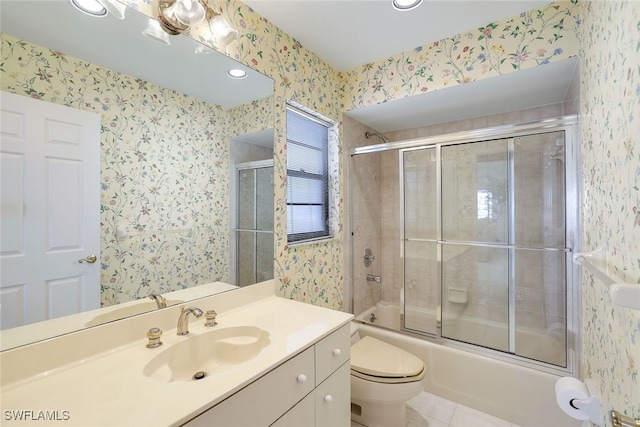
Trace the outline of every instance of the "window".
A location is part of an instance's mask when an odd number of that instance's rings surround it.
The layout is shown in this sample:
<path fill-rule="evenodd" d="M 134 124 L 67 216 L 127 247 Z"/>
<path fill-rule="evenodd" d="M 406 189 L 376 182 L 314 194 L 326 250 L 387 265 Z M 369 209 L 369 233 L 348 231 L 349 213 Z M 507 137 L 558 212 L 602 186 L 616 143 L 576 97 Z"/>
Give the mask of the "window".
<path fill-rule="evenodd" d="M 493 199 L 493 193 L 489 190 L 477 190 L 477 219 L 495 219 L 493 207 L 494 202 Z"/>
<path fill-rule="evenodd" d="M 331 124 L 291 106 L 287 106 L 287 226 L 288 242 L 295 242 L 326 237 L 330 234 L 329 228 L 328 153 L 329 129 Z"/>

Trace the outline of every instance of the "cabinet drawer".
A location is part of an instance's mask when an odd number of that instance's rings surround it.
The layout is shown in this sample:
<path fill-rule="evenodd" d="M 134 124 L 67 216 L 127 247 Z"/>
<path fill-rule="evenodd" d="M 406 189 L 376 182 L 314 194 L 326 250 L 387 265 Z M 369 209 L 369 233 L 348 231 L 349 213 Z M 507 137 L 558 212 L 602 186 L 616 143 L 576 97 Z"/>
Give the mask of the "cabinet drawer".
<path fill-rule="evenodd" d="M 316 385 L 323 381 L 350 358 L 350 326 L 348 323 L 319 342 L 315 346 L 316 368 Z"/>
<path fill-rule="evenodd" d="M 314 389 L 315 385 L 314 364 L 314 348 L 312 347 L 273 370 L 220 403 L 189 422 L 188 427 L 206 426 L 227 427 L 251 427 L 269 426 L 283 414 Z"/>

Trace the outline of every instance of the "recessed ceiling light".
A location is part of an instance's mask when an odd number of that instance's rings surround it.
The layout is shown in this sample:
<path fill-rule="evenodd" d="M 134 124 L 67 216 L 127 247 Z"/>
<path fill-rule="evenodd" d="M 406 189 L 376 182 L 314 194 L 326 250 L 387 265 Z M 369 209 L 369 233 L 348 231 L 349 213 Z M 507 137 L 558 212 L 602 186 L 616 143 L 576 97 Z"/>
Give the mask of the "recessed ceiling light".
<path fill-rule="evenodd" d="M 232 78 L 237 79 L 241 79 L 246 78 L 247 74 L 244 70 L 240 69 L 231 69 L 227 71 L 227 75 Z"/>
<path fill-rule="evenodd" d="M 102 17 L 107 15 L 107 11 L 100 3 L 95 0 L 71 0 L 72 5 L 77 9 L 82 12 L 88 15 L 95 17 Z"/>
<path fill-rule="evenodd" d="M 421 0 L 393 0 L 392 3 L 393 7 L 397 10 L 402 11 L 407 11 L 415 8 L 423 1 Z"/>

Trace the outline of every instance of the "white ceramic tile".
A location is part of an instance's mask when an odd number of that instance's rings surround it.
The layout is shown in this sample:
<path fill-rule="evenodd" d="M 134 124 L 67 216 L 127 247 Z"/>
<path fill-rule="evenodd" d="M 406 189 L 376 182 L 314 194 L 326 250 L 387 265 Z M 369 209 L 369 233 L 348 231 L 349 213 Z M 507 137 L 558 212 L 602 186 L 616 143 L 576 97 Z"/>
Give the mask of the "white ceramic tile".
<path fill-rule="evenodd" d="M 435 395 L 425 392 L 424 392 L 409 400 L 407 404 L 409 407 L 424 417 L 433 420 L 439 421 L 448 425 L 450 423 L 456 407 L 455 403 Z"/>
<path fill-rule="evenodd" d="M 407 408 L 406 423 L 406 427 L 448 427 L 448 424 L 431 418 L 423 416 L 408 406 Z"/>
<path fill-rule="evenodd" d="M 457 405 L 450 423 L 450 427 L 511 427 L 511 423 L 462 405 Z"/>

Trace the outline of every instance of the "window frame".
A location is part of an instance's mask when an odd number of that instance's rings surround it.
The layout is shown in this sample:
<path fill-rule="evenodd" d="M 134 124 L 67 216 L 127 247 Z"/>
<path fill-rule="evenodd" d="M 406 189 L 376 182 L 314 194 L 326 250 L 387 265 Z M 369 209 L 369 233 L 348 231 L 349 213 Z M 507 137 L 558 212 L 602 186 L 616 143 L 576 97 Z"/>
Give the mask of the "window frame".
<path fill-rule="evenodd" d="M 287 171 L 287 192 L 286 203 L 288 216 L 290 206 L 322 206 L 323 222 L 324 226 L 322 230 L 298 233 L 289 233 L 289 228 L 287 224 L 287 244 L 295 244 L 327 239 L 332 237 L 330 222 L 330 206 L 331 202 L 329 181 L 330 181 L 329 171 L 330 153 L 330 134 L 331 130 L 334 125 L 329 121 L 322 118 L 312 112 L 307 111 L 288 102 L 286 108 L 286 114 L 296 114 L 306 119 L 326 127 L 326 139 L 323 143 L 321 148 L 322 154 L 322 174 L 311 173 L 300 170 L 295 170 L 289 169 L 289 148 L 292 144 L 309 149 L 318 150 L 318 148 L 301 141 L 294 140 L 289 138 L 289 128 L 287 123 L 285 135 L 287 143 L 286 169 Z M 289 177 L 294 177 L 314 181 L 321 181 L 323 190 L 322 203 L 290 203 L 289 198 Z"/>

